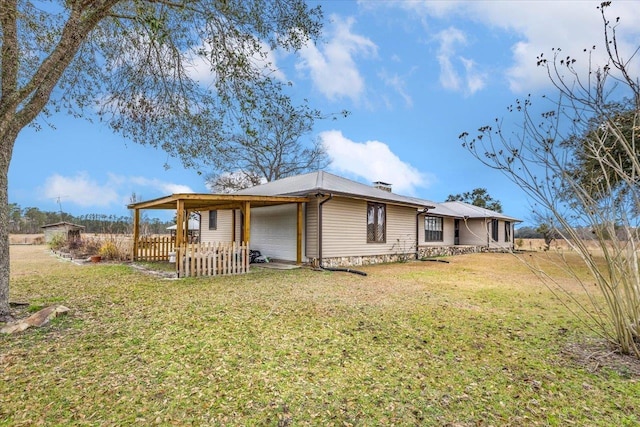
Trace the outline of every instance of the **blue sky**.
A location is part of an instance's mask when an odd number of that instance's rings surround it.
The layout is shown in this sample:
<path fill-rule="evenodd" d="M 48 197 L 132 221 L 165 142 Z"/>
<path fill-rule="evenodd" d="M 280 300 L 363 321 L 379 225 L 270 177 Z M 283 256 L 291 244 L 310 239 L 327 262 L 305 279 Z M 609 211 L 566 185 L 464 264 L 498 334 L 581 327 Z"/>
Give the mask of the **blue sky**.
<path fill-rule="evenodd" d="M 303 137 L 303 141 L 321 138 L 332 160 L 329 171 L 365 183 L 379 180 L 392 183 L 394 192 L 442 202 L 447 196 L 483 187 L 503 204 L 504 212 L 529 222 L 531 208 L 526 196 L 503 175 L 486 167 L 462 148 L 457 135 L 492 122 L 497 117 L 508 119 L 506 108 L 517 98 L 530 93 L 535 99 L 544 94 L 554 94 L 543 69 L 536 67 L 536 56 L 557 46 L 579 57 L 585 47 L 602 46 L 602 24 L 596 1 L 348 1 L 338 0 L 321 2 L 326 21 L 322 40 L 307 45 L 298 55 L 270 51 L 271 64 L 280 79 L 292 82 L 296 95 L 309 99 L 312 106 L 328 113 L 350 110 L 349 118 L 318 122 L 312 134 Z M 9 202 L 54 211 L 59 209 L 72 214 L 100 213 L 127 215 L 126 205 L 133 191 L 147 200 L 176 192 L 208 192 L 202 174 L 185 168 L 161 151 L 128 142 L 99 123 L 58 115 L 45 119 L 55 127 L 43 126 L 40 132 L 28 127 L 18 136 L 9 173 Z M 640 39 L 640 8 L 636 1 L 617 1 L 609 10 L 609 17 L 622 17 L 619 31 L 623 45 L 638 47 Z M 193 71 L 204 83 L 212 77 L 203 66 Z M 603 49 L 596 49 L 595 62 L 602 61 Z"/>

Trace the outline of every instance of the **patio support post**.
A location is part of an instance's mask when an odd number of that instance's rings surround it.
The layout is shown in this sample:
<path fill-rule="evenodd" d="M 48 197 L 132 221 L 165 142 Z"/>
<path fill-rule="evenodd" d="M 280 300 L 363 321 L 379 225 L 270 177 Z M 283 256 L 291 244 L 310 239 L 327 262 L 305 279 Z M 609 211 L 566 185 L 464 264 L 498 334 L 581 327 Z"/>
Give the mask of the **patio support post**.
<path fill-rule="evenodd" d="M 184 200 L 177 199 L 176 208 L 176 236 L 175 245 L 177 249 L 182 246 L 184 238 Z"/>
<path fill-rule="evenodd" d="M 244 202 L 243 205 L 244 220 L 243 227 L 243 238 L 244 240 L 247 244 L 248 245 L 250 241 L 250 233 L 251 211 L 251 206 L 250 202 Z"/>
<path fill-rule="evenodd" d="M 136 261 L 138 257 L 138 249 L 139 231 L 140 209 L 134 209 L 133 228 L 133 246 L 132 261 Z"/>
<path fill-rule="evenodd" d="M 297 241 L 296 264 L 302 264 L 302 245 L 303 223 L 303 203 L 299 202 L 297 204 Z"/>

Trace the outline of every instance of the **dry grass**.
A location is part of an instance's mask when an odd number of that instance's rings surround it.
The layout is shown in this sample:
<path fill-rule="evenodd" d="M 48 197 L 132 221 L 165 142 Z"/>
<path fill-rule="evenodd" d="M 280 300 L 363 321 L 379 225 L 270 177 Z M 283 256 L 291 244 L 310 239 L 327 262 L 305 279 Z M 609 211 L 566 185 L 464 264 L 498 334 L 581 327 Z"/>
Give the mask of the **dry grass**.
<path fill-rule="evenodd" d="M 28 300 L 36 307 L 60 302 L 73 310 L 71 314 L 42 329 L 0 338 L 0 424 L 11 425 L 121 425 L 125 424 L 302 425 L 638 425 L 639 380 L 627 371 L 613 368 L 588 369 L 565 353 L 570 346 L 593 339 L 589 331 L 573 318 L 521 262 L 508 254 L 480 254 L 447 258 L 451 263 L 419 262 L 365 267 L 368 277 L 306 270 L 253 272 L 241 277 L 205 279 L 162 280 L 120 265 L 76 265 L 54 259 L 41 247 L 12 247 L 12 300 Z M 546 254 L 523 254 L 547 262 Z M 580 288 L 572 289 L 582 299 Z"/>
<path fill-rule="evenodd" d="M 545 244 L 544 239 L 521 239 L 515 238 L 515 247 L 517 250 L 532 251 L 536 251 L 540 252 L 545 250 Z M 554 252 L 564 253 L 574 251 L 564 239 L 554 239 L 550 245 L 550 250 Z M 584 246 L 591 252 L 595 254 L 601 254 L 602 248 L 601 250 L 600 242 L 596 239 L 591 240 L 583 240 Z"/>
<path fill-rule="evenodd" d="M 44 244 L 44 234 L 10 234 L 10 245 L 23 245 Z"/>

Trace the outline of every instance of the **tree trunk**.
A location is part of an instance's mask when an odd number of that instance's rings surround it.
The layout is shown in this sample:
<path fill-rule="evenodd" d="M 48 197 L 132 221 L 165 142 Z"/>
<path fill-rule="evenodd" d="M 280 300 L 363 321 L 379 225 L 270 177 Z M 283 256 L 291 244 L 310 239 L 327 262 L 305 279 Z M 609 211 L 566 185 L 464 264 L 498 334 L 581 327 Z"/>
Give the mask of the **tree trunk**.
<path fill-rule="evenodd" d="M 0 321 L 11 319 L 9 303 L 10 264 L 9 257 L 9 235 L 8 172 L 14 146 L 19 132 L 39 115 L 48 101 L 52 92 L 84 41 L 99 21 L 103 19 L 117 0 L 110 0 L 96 3 L 96 7 L 85 7 L 78 4 L 71 8 L 70 16 L 65 24 L 56 47 L 44 60 L 24 87 L 18 88 L 19 55 L 16 54 L 19 46 L 17 32 L 17 1 L 3 2 L 0 17 L 0 26 L 2 33 L 0 40 L 2 45 L 0 61 L 3 67 L 0 71 L 1 80 L 0 89 Z"/>
<path fill-rule="evenodd" d="M 13 320 L 10 313 L 9 300 L 10 265 L 9 242 L 9 212 L 8 189 L 8 172 L 13 149 L 17 136 L 17 132 L 11 130 L 2 133 L 0 144 L 0 321 L 4 321 Z"/>

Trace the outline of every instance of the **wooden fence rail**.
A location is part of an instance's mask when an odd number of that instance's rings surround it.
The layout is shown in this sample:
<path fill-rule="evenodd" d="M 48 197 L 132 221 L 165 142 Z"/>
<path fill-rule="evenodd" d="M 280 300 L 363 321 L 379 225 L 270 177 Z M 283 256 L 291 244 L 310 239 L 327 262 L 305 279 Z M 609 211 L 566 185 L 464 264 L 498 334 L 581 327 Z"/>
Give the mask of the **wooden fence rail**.
<path fill-rule="evenodd" d="M 175 238 L 172 236 L 143 236 L 139 238 L 137 246 L 137 254 L 134 254 L 136 260 L 143 261 L 168 261 L 170 257 L 170 252 L 174 252 L 175 248 Z"/>
<path fill-rule="evenodd" d="M 201 276 L 229 275 L 242 274 L 247 273 L 249 269 L 249 248 L 246 242 L 241 243 L 231 242 L 229 243 L 192 243 L 176 248 L 176 258 L 178 277 Z"/>

